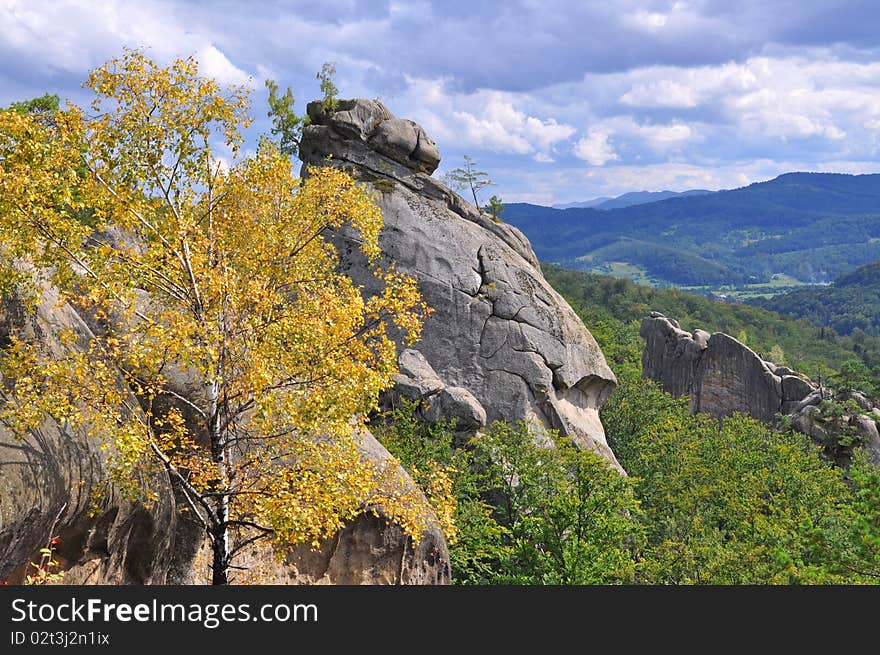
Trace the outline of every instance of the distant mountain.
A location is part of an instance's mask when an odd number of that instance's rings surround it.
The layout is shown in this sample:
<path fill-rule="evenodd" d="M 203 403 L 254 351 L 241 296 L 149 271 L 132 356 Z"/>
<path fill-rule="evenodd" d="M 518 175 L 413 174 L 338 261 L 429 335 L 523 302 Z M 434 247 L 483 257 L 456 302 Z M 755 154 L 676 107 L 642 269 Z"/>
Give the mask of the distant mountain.
<path fill-rule="evenodd" d="M 684 197 L 711 194 L 710 190 L 695 189 L 681 192 L 667 191 L 652 192 L 644 191 L 626 193 L 616 198 L 611 199 L 596 205 L 597 209 L 605 210 L 622 208 L 627 207 L 651 203 L 675 197 Z"/>
<path fill-rule="evenodd" d="M 713 192 L 707 190 L 695 189 L 681 192 L 677 192 L 665 190 L 656 192 L 642 191 L 630 192 L 617 197 L 600 197 L 587 201 L 556 205 L 552 205 L 554 209 L 589 208 L 595 208 L 603 210 L 620 208 L 649 203 L 676 197 L 708 194 Z"/>
<path fill-rule="evenodd" d="M 655 202 L 616 209 L 580 208 L 562 210 L 525 204 L 507 204 L 503 218 L 524 231 L 540 259 L 585 271 L 599 271 L 623 263 L 643 272 L 644 276 L 658 282 L 682 286 L 742 285 L 769 282 L 774 274 L 783 274 L 803 283 L 827 282 L 862 265 L 880 259 L 880 175 L 856 175 L 813 173 L 789 173 L 767 181 L 728 191 L 674 197 Z"/>
<path fill-rule="evenodd" d="M 822 288 L 811 288 L 792 291 L 772 298 L 755 300 L 753 304 L 793 317 L 806 319 L 816 324 L 832 327 L 840 334 L 851 334 L 854 330 L 859 329 L 872 336 L 880 336 L 880 260 L 859 268 L 854 271 L 841 276 L 830 286 Z"/>
<path fill-rule="evenodd" d="M 557 209 L 586 208 L 596 207 L 601 204 L 608 201 L 614 200 L 615 198 L 603 196 L 586 201 L 563 204 L 553 205 L 552 208 Z"/>

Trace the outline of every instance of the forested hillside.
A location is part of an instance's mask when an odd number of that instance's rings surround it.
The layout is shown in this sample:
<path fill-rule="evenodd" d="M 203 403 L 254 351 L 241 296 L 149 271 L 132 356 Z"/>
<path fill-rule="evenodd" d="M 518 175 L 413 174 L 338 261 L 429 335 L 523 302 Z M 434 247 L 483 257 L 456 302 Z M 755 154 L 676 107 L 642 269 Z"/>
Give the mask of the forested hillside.
<path fill-rule="evenodd" d="M 841 276 L 831 285 L 827 287 L 796 290 L 767 299 L 755 299 L 754 304 L 794 317 L 806 319 L 816 324 L 833 327 L 838 333 L 857 336 L 863 333 L 877 337 L 880 333 L 880 262 L 875 262 Z"/>
<path fill-rule="evenodd" d="M 596 454 L 574 449 L 550 435 L 548 443 L 536 443 L 525 425 L 497 423 L 462 447 L 455 447 L 455 427 L 445 423 L 425 424 L 413 418 L 414 407 L 405 405 L 373 426 L 384 443 L 425 486 L 437 465 L 451 473 L 458 535 L 450 550 L 455 584 L 752 584 L 873 583 L 880 577 L 880 473 L 859 456 L 847 473 L 823 460 L 808 436 L 789 430 L 778 431 L 750 417 L 736 416 L 721 422 L 704 414 L 690 415 L 686 399 L 675 399 L 641 376 L 641 343 L 637 321 L 650 309 L 658 309 L 681 320 L 684 326 L 726 330 L 741 327 L 758 349 L 782 344 L 816 367 L 836 367 L 855 354 L 851 342 L 814 327 L 751 307 L 725 304 L 678 292 L 649 289 L 618 280 L 545 266 L 546 277 L 575 309 L 596 338 L 620 382 L 601 413 L 608 440 L 629 478 L 618 477 Z"/>
<path fill-rule="evenodd" d="M 791 284 L 826 282 L 880 257 L 880 175 L 853 175 L 810 173 L 789 173 L 772 180 L 729 191 L 672 198 L 658 202 L 610 210 L 579 208 L 561 210 L 525 204 L 508 204 L 503 218 L 523 230 L 542 261 L 561 263 L 568 267 L 592 272 L 612 263 L 625 263 L 638 268 L 654 285 L 703 286 L 745 285 L 769 282 L 776 274 L 791 277 Z"/>
<path fill-rule="evenodd" d="M 859 359 L 871 368 L 880 365 L 880 339 L 861 333 L 845 336 L 838 335 L 833 329 L 814 325 L 804 319 L 796 320 L 762 308 L 722 302 L 672 289 L 662 290 L 636 285 L 627 281 L 545 265 L 544 272 L 551 284 L 566 297 L 594 334 L 605 327 L 621 334 L 601 345 L 606 356 L 637 337 L 638 329 L 629 327 L 633 322 L 641 320 L 649 311 L 659 311 L 679 321 L 684 329 L 691 330 L 697 328 L 731 334 L 768 359 L 808 373 L 836 371 L 848 360 Z"/>

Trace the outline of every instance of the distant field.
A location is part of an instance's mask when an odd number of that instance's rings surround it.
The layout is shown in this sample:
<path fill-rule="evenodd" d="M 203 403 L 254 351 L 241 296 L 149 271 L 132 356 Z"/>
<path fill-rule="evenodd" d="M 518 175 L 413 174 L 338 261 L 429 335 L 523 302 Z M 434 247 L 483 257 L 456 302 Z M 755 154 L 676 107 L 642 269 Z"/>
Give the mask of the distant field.
<path fill-rule="evenodd" d="M 606 262 L 591 267 L 583 258 L 577 270 L 593 273 L 630 281 L 638 285 L 661 289 L 678 288 L 687 292 L 727 300 L 745 301 L 758 298 L 768 298 L 797 289 L 813 287 L 825 287 L 825 284 L 812 284 L 783 273 L 771 274 L 769 281 L 755 284 L 683 286 L 652 276 L 641 266 L 622 261 Z"/>
<path fill-rule="evenodd" d="M 648 275 L 646 271 L 641 267 L 624 262 L 610 262 L 591 268 L 590 272 L 601 274 L 620 279 L 625 279 L 637 284 L 648 286 L 661 288 L 666 285 L 665 281 L 660 281 Z"/>
<path fill-rule="evenodd" d="M 744 301 L 757 298 L 768 298 L 797 289 L 812 287 L 824 287 L 828 284 L 816 284 L 803 281 L 783 273 L 772 274 L 768 282 L 746 285 L 723 285 L 716 287 L 681 287 L 682 290 L 703 295 L 713 295 L 739 301 Z"/>

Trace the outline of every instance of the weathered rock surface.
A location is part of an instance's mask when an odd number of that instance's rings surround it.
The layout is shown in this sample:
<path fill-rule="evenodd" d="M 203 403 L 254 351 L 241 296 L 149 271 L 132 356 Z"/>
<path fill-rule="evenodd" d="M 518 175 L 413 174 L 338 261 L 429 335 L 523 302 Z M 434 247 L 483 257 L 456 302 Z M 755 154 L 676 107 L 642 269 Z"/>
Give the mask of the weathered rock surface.
<path fill-rule="evenodd" d="M 642 358 L 644 377 L 654 380 L 674 396 L 690 396 L 692 411 L 724 416 L 737 412 L 747 413 L 762 421 L 772 421 L 778 413 L 788 414 L 800 401 L 816 389 L 807 379 L 795 373 L 765 361 L 752 350 L 732 337 L 723 333 L 708 334 L 700 329 L 695 334 L 682 330 L 676 321 L 655 313 L 642 322 L 640 334 L 646 343 Z"/>
<path fill-rule="evenodd" d="M 794 428 L 806 434 L 823 447 L 825 455 L 840 466 L 848 466 L 855 446 L 862 446 L 874 463 L 880 465 L 880 438 L 875 417 L 880 418 L 880 413 L 863 394 L 847 392 L 834 395 L 791 369 L 768 362 L 739 341 L 723 333 L 708 334 L 700 330 L 691 333 L 681 329 L 677 322 L 653 311 L 642 323 L 640 333 L 646 344 L 642 356 L 643 376 L 656 382 L 673 396 L 689 396 L 691 410 L 721 417 L 737 412 L 745 413 L 765 422 L 772 422 L 785 415 Z M 854 408 L 839 416 L 827 410 L 830 400 L 841 405 L 851 401 Z"/>
<path fill-rule="evenodd" d="M 428 175 L 440 161 L 435 148 L 419 126 L 411 127 L 417 137 L 376 100 L 346 100 L 331 117 L 322 113 L 315 103 L 308 105 L 313 124 L 304 128 L 300 152 L 306 166 L 330 164 L 344 168 L 382 193 L 379 201 L 386 225 L 380 238 L 384 263 L 416 277 L 424 298 L 435 311 L 424 325 L 423 338 L 415 347 L 433 373 L 423 377 L 402 366 L 397 392 L 410 397 L 439 395 L 438 415 L 455 408 L 452 414 L 476 428 L 481 422 L 527 420 L 561 430 L 581 445 L 603 454 L 612 464 L 618 465 L 606 442 L 598 411 L 617 382 L 593 337 L 563 299 L 545 281 L 528 240 L 514 227 L 496 222 Z M 371 295 L 381 288 L 357 248 L 357 235 L 344 231 L 336 236 L 344 270 Z"/>
<path fill-rule="evenodd" d="M 147 505 L 129 500 L 113 486 L 104 486 L 108 476 L 106 451 L 83 431 L 63 429 L 48 418 L 37 431 L 21 441 L 0 423 L 0 580 L 19 584 L 29 572 L 29 564 L 51 536 L 59 536 L 56 555 L 64 574 L 64 584 L 178 584 L 209 583 L 204 573 L 205 536 L 201 528 L 177 510 L 168 477 L 160 472 L 148 482 L 158 499 Z M 252 581 L 265 583 L 384 584 L 447 584 L 450 580 L 449 556 L 445 539 L 436 527 L 428 530 L 415 548 L 400 526 L 387 520 L 378 507 L 378 515 L 364 513 L 316 551 L 304 546 L 280 565 L 268 547 L 257 548 L 244 559 L 255 571 Z M 58 304 L 56 294 L 46 291 L 34 316 L 15 298 L 4 300 L 0 306 L 0 343 L 7 344 L 11 334 L 35 340 L 58 357 L 68 348 L 83 347 L 94 334 L 88 323 L 68 304 Z M 383 466 L 390 465 L 391 455 L 368 433 L 359 436 L 359 449 L 365 458 Z M 196 399 L 198 385 L 178 374 L 169 374 L 174 391 Z M 73 346 L 62 345 L 59 334 L 72 327 L 81 337 Z M 104 490 L 96 507 L 92 500 L 99 487 Z M 139 412 L 137 399 L 132 395 L 129 405 Z M 407 485 L 414 488 L 412 480 L 401 470 Z"/>
<path fill-rule="evenodd" d="M 174 580 L 177 518 L 170 486 L 164 476 L 158 475 L 148 482 L 158 498 L 149 506 L 128 500 L 113 485 L 104 488 L 94 512 L 92 496 L 107 477 L 107 454 L 82 430 L 70 430 L 48 419 L 22 441 L 0 424 L 0 577 L 0 581 L 21 582 L 29 572 L 28 565 L 51 536 L 58 536 L 57 558 L 66 570 L 65 582 L 94 584 L 163 583 Z M 83 347 L 92 335 L 88 327 L 68 304 L 57 304 L 57 297 L 48 290 L 42 297 L 35 315 L 28 312 L 20 301 L 13 297 L 3 300 L 0 318 L 0 342 L 7 345 L 12 335 L 35 340 L 54 355 L 61 356 L 70 348 Z M 63 345 L 58 335 L 71 328 L 79 335 L 79 341 L 71 346 Z M 132 397 L 130 405 L 137 408 L 137 401 Z"/>

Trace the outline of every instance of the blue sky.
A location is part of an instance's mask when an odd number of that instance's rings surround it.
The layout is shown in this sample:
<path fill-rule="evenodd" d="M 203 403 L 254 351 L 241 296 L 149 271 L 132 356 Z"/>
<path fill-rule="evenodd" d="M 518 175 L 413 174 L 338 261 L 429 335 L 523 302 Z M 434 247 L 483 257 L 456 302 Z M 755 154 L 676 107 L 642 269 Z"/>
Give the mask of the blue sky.
<path fill-rule="evenodd" d="M 87 100 L 79 86 L 88 70 L 119 54 L 124 46 L 145 48 L 159 62 L 195 53 L 205 73 L 224 81 L 252 85 L 257 129 L 266 129 L 264 78 L 293 87 L 299 109 L 318 93 L 315 74 L 326 60 L 335 62 L 341 96 L 380 97 L 397 116 L 419 121 L 437 142 L 443 156 L 441 171 L 459 166 L 465 153 L 490 173 L 503 200 L 554 204 L 643 189 L 732 188 L 790 171 L 880 172 L 880 3 L 869 1 L 781 0 L 619 0 L 395 1 L 317 0 L 274 2 L 233 2 L 225 0 L 0 0 L 0 105 L 52 91 L 78 103 Z"/>

